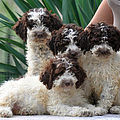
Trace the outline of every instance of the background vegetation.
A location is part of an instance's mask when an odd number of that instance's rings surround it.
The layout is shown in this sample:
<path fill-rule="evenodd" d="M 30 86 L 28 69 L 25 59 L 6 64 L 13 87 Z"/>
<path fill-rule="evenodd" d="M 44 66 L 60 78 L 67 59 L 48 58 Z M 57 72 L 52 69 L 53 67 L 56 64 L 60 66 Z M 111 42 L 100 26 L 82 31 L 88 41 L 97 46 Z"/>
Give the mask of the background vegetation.
<path fill-rule="evenodd" d="M 7 80 L 14 77 L 18 77 L 25 74 L 26 72 L 27 66 L 25 56 L 25 43 L 16 35 L 12 29 L 12 27 L 18 19 L 18 18 L 22 16 L 22 14 L 30 9 L 35 8 L 45 7 L 49 10 L 52 10 L 52 13 L 56 13 L 63 22 L 63 23 L 67 24 L 70 23 L 74 23 L 78 25 L 78 26 L 82 26 L 84 29 L 93 16 L 98 7 L 102 0 L 39 0 L 9 0 L 11 1 L 5 0 L 0 0 L 0 46 L 0 82 L 2 82 L 5 80 Z"/>

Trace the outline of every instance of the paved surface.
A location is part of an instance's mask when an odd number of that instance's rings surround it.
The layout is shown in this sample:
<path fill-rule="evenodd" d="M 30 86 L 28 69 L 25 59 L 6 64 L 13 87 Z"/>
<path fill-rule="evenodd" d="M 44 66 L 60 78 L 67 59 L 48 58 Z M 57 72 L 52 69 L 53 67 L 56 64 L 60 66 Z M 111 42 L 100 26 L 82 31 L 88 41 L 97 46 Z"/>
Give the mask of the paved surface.
<path fill-rule="evenodd" d="M 0 120 L 120 120 L 120 115 L 117 115 L 113 114 L 115 115 L 109 114 L 102 116 L 87 117 L 63 117 L 57 116 L 43 115 L 28 116 L 14 116 L 11 118 L 0 118 Z"/>

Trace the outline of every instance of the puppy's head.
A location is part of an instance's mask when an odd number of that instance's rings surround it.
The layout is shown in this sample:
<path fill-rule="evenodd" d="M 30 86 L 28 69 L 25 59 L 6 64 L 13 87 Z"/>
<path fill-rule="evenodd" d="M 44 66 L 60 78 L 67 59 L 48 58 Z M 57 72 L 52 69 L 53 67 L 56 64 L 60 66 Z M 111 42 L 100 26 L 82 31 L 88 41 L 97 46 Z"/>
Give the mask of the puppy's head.
<path fill-rule="evenodd" d="M 120 31 L 116 28 L 113 26 L 108 25 L 104 23 L 97 23 L 99 24 L 92 25 L 88 28 L 88 32 L 89 46 L 89 52 L 90 50 L 95 57 L 106 58 L 110 58 L 108 57 L 114 54 L 118 51 L 119 51 L 120 47 Z"/>
<path fill-rule="evenodd" d="M 76 87 L 76 89 L 80 87 L 80 86 L 84 81 L 86 77 L 86 73 L 85 72 L 79 65 L 76 61 L 76 56 L 74 60 L 74 56 L 73 58 L 72 55 L 68 55 L 70 56 L 56 56 L 56 58 L 52 59 L 50 62 L 47 66 L 44 72 L 41 74 L 40 81 L 43 82 L 44 85 L 46 85 L 47 89 L 51 89 L 52 87 L 59 88 L 64 90 L 68 89 L 67 90 L 74 87 L 75 89 Z"/>
<path fill-rule="evenodd" d="M 37 37 L 41 37 L 46 36 L 49 30 L 49 32 L 52 32 L 54 30 L 55 30 L 59 29 L 62 25 L 62 23 L 59 19 L 55 14 L 52 14 L 44 8 L 45 9 L 41 8 L 34 8 L 36 9 L 32 9 L 25 13 L 22 18 L 20 18 L 18 22 L 15 22 L 17 23 L 13 26 L 13 30 L 15 30 L 16 34 L 18 34 L 22 39 L 26 41 L 27 39 L 27 31 L 28 33 L 32 30 L 35 30 L 36 28 L 37 33 L 39 30 L 39 34 L 38 32 Z M 35 33 L 34 33 L 35 35 L 37 34 Z M 45 33 L 46 35 L 44 35 Z"/>
<path fill-rule="evenodd" d="M 78 40 L 79 36 L 78 38 L 79 34 L 84 30 L 82 28 L 77 26 L 74 24 L 69 24 L 67 25 L 63 25 L 59 30 L 52 32 L 52 37 L 50 41 L 48 41 L 48 46 L 52 51 L 54 55 L 56 55 L 60 53 L 66 53 L 70 50 L 74 50 L 75 51 L 79 49 L 77 45 L 78 44 Z"/>

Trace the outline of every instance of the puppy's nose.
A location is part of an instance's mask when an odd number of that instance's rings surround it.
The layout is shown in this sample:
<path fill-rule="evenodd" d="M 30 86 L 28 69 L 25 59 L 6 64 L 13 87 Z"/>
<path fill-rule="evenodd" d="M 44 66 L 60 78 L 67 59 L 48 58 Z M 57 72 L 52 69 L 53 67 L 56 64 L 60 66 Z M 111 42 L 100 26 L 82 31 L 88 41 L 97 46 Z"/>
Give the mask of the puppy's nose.
<path fill-rule="evenodd" d="M 98 56 L 103 55 L 110 55 L 111 54 L 110 49 L 106 48 L 98 48 L 98 50 L 94 53 L 98 55 Z"/>
<path fill-rule="evenodd" d="M 36 32 L 34 33 L 34 37 L 39 38 L 46 38 L 46 36 L 48 36 L 46 32 L 40 31 L 42 32 Z"/>
<path fill-rule="evenodd" d="M 72 80 L 63 80 L 62 85 L 62 87 L 66 87 L 73 86 L 73 84 Z"/>

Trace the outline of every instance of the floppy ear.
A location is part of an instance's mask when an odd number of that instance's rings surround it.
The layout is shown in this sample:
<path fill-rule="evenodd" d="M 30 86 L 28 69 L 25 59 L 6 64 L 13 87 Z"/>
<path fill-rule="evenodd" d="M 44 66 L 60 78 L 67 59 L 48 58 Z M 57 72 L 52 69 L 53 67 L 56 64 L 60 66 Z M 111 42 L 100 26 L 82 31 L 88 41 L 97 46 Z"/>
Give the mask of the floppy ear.
<path fill-rule="evenodd" d="M 51 90 L 50 89 L 52 88 L 54 79 L 53 80 L 53 76 L 56 65 L 51 62 L 51 64 L 50 64 L 46 67 L 45 71 L 41 73 L 40 77 L 40 81 L 43 82 L 44 85 L 46 85 L 47 89 Z"/>
<path fill-rule="evenodd" d="M 13 27 L 12 27 L 14 31 L 15 31 L 18 36 L 20 36 L 21 39 L 25 41 L 27 40 L 27 13 L 28 12 L 24 13 L 23 17 L 18 20 Z"/>
<path fill-rule="evenodd" d="M 72 72 L 76 74 L 75 75 L 78 80 L 75 85 L 76 85 L 76 89 L 80 87 L 80 85 L 82 85 L 84 81 L 87 76 L 83 68 L 79 66 L 78 62 L 75 60 L 73 62 L 72 60 L 73 66 L 71 69 Z"/>
<path fill-rule="evenodd" d="M 76 89 L 80 87 L 80 85 L 82 85 L 84 81 L 87 76 L 84 70 L 82 70 L 84 69 L 79 66 L 75 66 L 78 68 L 74 71 L 75 73 L 75 75 L 78 80 L 76 83 Z"/>
<path fill-rule="evenodd" d="M 56 44 L 55 38 L 56 40 L 56 38 L 57 32 L 55 29 L 52 33 L 52 38 L 51 36 L 50 40 L 47 41 L 47 45 L 53 53 L 53 55 L 57 55 Z M 54 34 L 56 34 L 56 35 L 53 35 Z"/>

